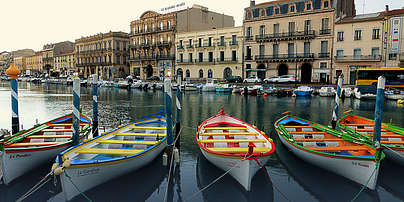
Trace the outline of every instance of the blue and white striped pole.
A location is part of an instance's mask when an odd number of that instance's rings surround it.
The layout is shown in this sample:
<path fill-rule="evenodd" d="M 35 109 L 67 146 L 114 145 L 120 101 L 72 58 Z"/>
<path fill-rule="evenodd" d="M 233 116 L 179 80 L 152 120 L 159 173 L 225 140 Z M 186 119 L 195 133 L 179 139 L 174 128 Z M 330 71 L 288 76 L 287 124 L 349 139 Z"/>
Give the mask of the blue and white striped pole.
<path fill-rule="evenodd" d="M 73 145 L 77 145 L 79 142 L 79 135 L 80 117 L 80 79 L 79 77 L 75 77 L 73 81 L 73 124 Z"/>
<path fill-rule="evenodd" d="M 172 125 L 172 94 L 171 81 L 171 77 L 170 79 L 171 73 L 169 72 L 167 72 L 164 81 L 164 94 L 165 106 L 167 125 L 167 142 L 169 147 L 172 147 L 173 145 Z"/>
<path fill-rule="evenodd" d="M 380 144 L 381 134 L 381 130 L 382 118 L 384 101 L 385 91 L 385 82 L 386 80 L 384 76 L 380 76 L 378 79 L 377 90 L 376 104 L 375 113 L 375 118 L 374 139 L 374 144 L 376 148 L 376 149 L 380 149 L 381 145 Z"/>
<path fill-rule="evenodd" d="M 181 126 L 180 122 L 181 120 L 181 99 L 182 97 L 180 83 L 181 85 L 181 81 L 177 86 L 176 99 L 176 127 L 175 125 L 176 131 L 176 138 L 178 138 L 177 142 L 176 143 L 176 147 L 179 148 L 180 144 L 180 139 L 179 135 Z M 182 79 L 180 75 L 179 78 L 180 81 Z"/>
<path fill-rule="evenodd" d="M 7 69 L 5 73 L 10 76 L 11 88 L 11 97 L 12 117 L 12 134 L 18 133 L 19 131 L 19 125 L 18 106 L 18 84 L 17 82 L 18 76 L 21 72 L 15 67 L 13 63 L 11 63 L 10 67 Z"/>
<path fill-rule="evenodd" d="M 337 90 L 335 98 L 333 114 L 332 120 L 331 124 L 333 129 L 337 128 L 336 127 L 336 123 L 338 118 L 338 111 L 341 95 L 341 91 L 343 83 L 344 76 L 341 74 L 338 79 Z"/>
<path fill-rule="evenodd" d="M 93 137 L 97 137 L 99 135 L 98 124 L 98 75 L 93 75 L 93 89 L 92 93 L 93 101 L 93 128 L 92 126 Z"/>

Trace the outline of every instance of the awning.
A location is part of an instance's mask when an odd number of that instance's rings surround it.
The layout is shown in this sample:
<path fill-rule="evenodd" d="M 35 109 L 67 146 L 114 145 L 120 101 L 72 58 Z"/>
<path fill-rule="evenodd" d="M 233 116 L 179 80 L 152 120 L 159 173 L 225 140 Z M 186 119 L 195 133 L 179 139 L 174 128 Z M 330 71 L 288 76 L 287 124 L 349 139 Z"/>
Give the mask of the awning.
<path fill-rule="evenodd" d="M 255 72 L 261 71 L 265 72 L 268 70 L 264 69 L 246 69 L 247 72 L 252 71 L 257 71 Z"/>

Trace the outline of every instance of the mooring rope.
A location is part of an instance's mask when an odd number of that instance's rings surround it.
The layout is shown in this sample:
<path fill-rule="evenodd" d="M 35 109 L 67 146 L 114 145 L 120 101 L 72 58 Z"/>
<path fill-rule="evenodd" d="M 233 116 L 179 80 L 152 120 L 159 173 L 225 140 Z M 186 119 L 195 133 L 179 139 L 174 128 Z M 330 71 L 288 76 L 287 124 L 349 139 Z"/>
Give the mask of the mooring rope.
<path fill-rule="evenodd" d="M 262 169 L 269 180 L 275 188 L 286 200 L 291 202 L 291 201 L 278 187 L 272 180 L 269 175 L 265 167 L 261 165 L 257 159 L 254 159 L 257 163 L 260 168 Z"/>
<path fill-rule="evenodd" d="M 47 183 L 50 179 L 49 177 L 53 174 L 53 171 L 52 171 L 46 175 L 36 184 L 23 195 L 15 201 L 20 202 L 24 200 L 31 195 L 36 192 L 40 188 Z"/>
<path fill-rule="evenodd" d="M 379 165 L 379 163 L 377 163 L 374 170 L 373 171 L 371 175 L 367 181 L 366 184 L 362 185 L 362 188 L 361 189 L 355 196 L 351 201 L 352 202 L 354 202 L 365 189 L 373 176 Z"/>
<path fill-rule="evenodd" d="M 163 202 L 164 200 L 165 202 L 167 201 L 167 197 L 169 185 L 171 176 L 171 172 L 174 156 L 174 152 L 172 152 L 171 155 L 169 171 L 169 174 L 167 180 L 167 187 L 165 193 Z M 182 127 L 181 127 L 177 136 L 175 140 L 174 141 L 173 145 L 175 145 L 182 131 Z"/>

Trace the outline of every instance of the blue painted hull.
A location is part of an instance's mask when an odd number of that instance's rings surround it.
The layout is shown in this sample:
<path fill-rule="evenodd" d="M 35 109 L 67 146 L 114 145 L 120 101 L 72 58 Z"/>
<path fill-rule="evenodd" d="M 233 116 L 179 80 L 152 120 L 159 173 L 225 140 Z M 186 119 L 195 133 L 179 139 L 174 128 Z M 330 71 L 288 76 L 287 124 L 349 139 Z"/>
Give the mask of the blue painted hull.
<path fill-rule="evenodd" d="M 300 91 L 294 90 L 296 91 L 293 91 L 296 96 L 311 96 L 312 92 L 310 91 Z"/>

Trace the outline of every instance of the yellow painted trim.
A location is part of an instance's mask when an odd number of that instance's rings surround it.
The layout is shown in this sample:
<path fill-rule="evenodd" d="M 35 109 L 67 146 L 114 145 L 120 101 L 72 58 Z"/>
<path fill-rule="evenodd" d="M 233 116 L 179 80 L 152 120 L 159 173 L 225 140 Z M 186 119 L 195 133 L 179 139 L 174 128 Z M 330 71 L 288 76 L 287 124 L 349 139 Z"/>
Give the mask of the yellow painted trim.
<path fill-rule="evenodd" d="M 158 143 L 160 141 L 133 141 L 117 140 L 100 140 L 96 141 L 99 143 L 116 144 L 131 144 L 148 145 L 154 145 Z"/>
<path fill-rule="evenodd" d="M 198 140 L 198 142 L 203 143 L 210 143 L 221 142 L 230 143 L 247 142 L 258 142 L 256 143 L 260 142 L 264 143 L 268 142 L 264 139 L 208 139 L 204 140 Z"/>
<path fill-rule="evenodd" d="M 91 148 L 83 148 L 75 152 L 81 154 L 101 154 L 118 155 L 133 155 L 141 152 L 145 150 L 126 149 L 109 149 Z"/>
<path fill-rule="evenodd" d="M 205 127 L 204 130 L 247 130 L 247 127 Z"/>
<path fill-rule="evenodd" d="M 228 148 L 224 147 L 222 148 L 208 148 L 206 149 L 210 150 L 214 152 L 227 153 L 247 153 L 249 151 L 249 147 L 232 147 Z M 253 150 L 254 153 L 265 153 L 270 151 L 271 149 L 268 147 L 254 147 Z"/>
<path fill-rule="evenodd" d="M 250 132 L 229 132 L 227 133 L 202 133 L 198 136 L 210 136 L 221 135 L 225 136 L 232 135 L 254 135 L 252 136 L 256 135 L 260 135 L 258 133 Z"/>
<path fill-rule="evenodd" d="M 137 126 L 133 126 L 129 128 L 134 129 L 145 129 L 160 130 L 166 130 L 166 127 L 149 127 Z"/>
<path fill-rule="evenodd" d="M 147 137 L 154 136 L 159 136 L 164 137 L 167 135 L 163 133 L 118 133 L 114 135 L 117 136 L 142 136 L 146 137 L 147 135 Z"/>

